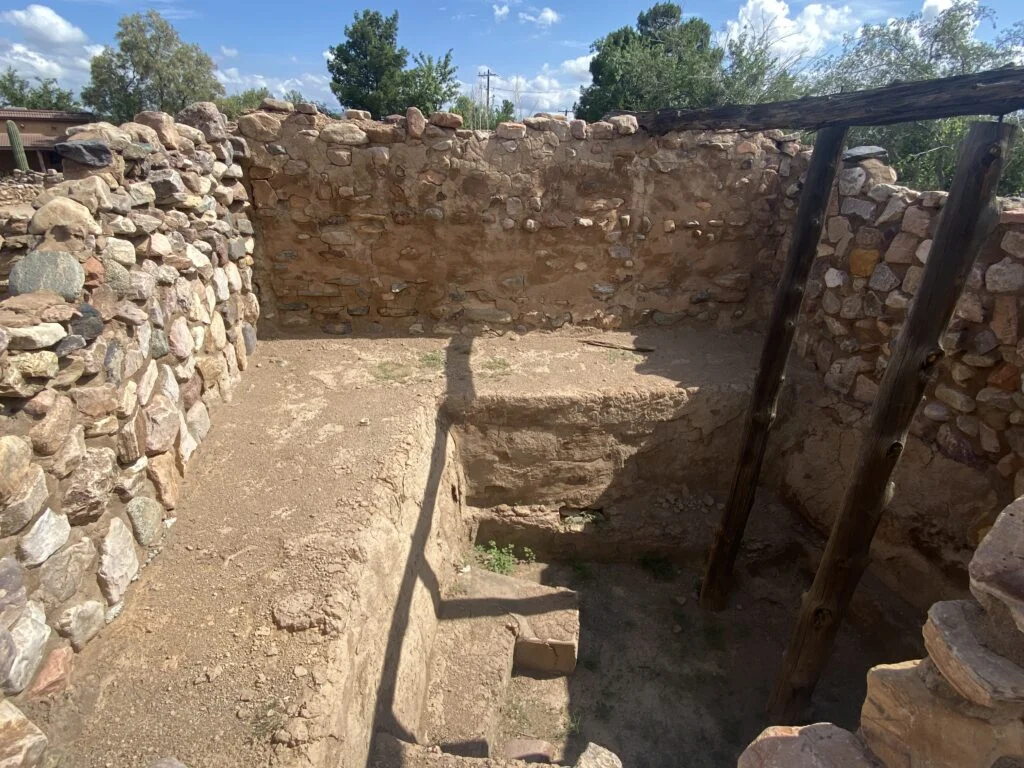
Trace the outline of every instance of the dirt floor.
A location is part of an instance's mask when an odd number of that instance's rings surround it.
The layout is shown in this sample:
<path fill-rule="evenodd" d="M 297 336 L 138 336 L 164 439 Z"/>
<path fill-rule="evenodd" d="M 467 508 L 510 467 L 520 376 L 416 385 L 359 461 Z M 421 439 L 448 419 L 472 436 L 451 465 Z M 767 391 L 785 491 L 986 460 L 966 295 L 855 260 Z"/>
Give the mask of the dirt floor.
<path fill-rule="evenodd" d="M 282 595 L 302 588 L 322 595 L 337 590 L 342 558 L 337 549 L 371 521 L 381 468 L 445 392 L 596 391 L 626 387 L 674 387 L 717 363 L 741 381 L 753 375 L 757 337 L 741 337 L 726 350 L 712 336 L 669 331 L 645 333 L 641 343 L 657 349 L 643 354 L 581 343 L 588 338 L 628 346 L 639 341 L 630 333 L 573 332 L 481 338 L 450 344 L 447 339 L 302 339 L 262 341 L 232 400 L 212 408 L 213 431 L 191 462 L 183 496 L 161 554 L 147 565 L 129 594 L 124 613 L 76 658 L 72 688 L 54 698 L 25 703 L 26 712 L 50 737 L 49 768 L 143 768 L 157 757 L 174 756 L 192 768 L 251 768 L 272 763 L 274 737 L 306 689 L 321 686 L 327 665 L 327 637 L 316 631 L 289 633 L 275 627 L 270 608 Z M 719 765 L 756 731 L 744 711 L 759 711 L 767 692 L 764 672 L 791 625 L 799 589 L 795 582 L 780 583 L 770 596 L 755 593 L 722 619 L 704 620 L 693 605 L 695 572 L 675 573 L 662 582 L 637 566 L 549 566 L 539 578 L 582 588 L 583 662 L 568 691 L 570 750 L 588 738 L 619 751 L 630 767 L 679 765 L 679 753 L 692 765 Z M 860 701 L 863 671 L 850 675 L 847 701 Z M 834 709 L 840 723 L 851 724 L 850 704 Z M 724 679 L 743 681 L 724 689 Z"/>
<path fill-rule="evenodd" d="M 767 725 L 761 715 L 799 606 L 800 595 L 810 584 L 816 540 L 778 504 L 761 502 L 755 516 L 775 520 L 801 544 L 795 548 L 782 545 L 783 536 L 741 557 L 741 578 L 728 609 L 715 615 L 698 607 L 700 569 L 694 566 L 680 566 L 653 557 L 629 565 L 590 562 L 519 565 L 515 577 L 572 588 L 580 592 L 580 660 L 575 673 L 567 679 L 515 674 L 503 710 L 502 741 L 536 737 L 556 745 L 560 757 L 571 763 L 591 740 L 615 751 L 629 768 L 731 768 L 747 744 Z M 828 720 L 855 731 L 866 687 L 865 673 L 872 665 L 897 661 L 920 650 L 912 633 L 918 620 L 904 603 L 873 581 L 860 599 L 854 619 L 843 627 L 827 671 L 815 695 L 813 720 Z M 884 605 L 886 623 L 878 622 L 874 606 Z"/>

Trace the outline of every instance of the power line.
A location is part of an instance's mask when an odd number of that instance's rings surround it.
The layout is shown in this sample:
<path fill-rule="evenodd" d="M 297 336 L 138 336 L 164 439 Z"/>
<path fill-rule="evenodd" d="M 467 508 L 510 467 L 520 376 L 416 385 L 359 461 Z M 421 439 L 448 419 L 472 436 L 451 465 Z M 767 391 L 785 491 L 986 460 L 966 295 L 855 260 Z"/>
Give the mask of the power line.
<path fill-rule="evenodd" d="M 489 113 L 492 108 L 491 97 L 491 78 L 499 76 L 488 68 L 486 72 L 477 74 L 479 78 L 486 78 L 486 108 Z"/>

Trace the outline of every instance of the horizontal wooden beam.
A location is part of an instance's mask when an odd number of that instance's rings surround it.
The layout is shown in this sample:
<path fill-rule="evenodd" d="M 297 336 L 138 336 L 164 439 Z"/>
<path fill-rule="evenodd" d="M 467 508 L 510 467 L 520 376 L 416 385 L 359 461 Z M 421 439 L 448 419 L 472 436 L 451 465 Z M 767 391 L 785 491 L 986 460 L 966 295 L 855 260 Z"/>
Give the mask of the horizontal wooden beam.
<path fill-rule="evenodd" d="M 669 108 L 643 112 L 617 112 L 612 114 L 634 114 L 641 127 L 654 134 L 663 134 L 674 130 L 717 129 L 762 130 L 772 128 L 812 130 L 836 126 L 881 125 L 968 115 L 1002 115 L 1024 109 L 1024 67 L 1009 66 L 994 70 L 949 78 L 900 83 L 874 89 L 754 105 L 731 105 L 693 110 Z"/>

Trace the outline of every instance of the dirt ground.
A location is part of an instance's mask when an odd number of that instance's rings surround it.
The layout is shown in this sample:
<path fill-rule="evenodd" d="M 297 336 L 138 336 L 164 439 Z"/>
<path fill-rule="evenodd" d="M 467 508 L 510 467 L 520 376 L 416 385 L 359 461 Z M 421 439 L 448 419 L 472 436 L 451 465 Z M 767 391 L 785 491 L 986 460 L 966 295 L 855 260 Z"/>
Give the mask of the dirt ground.
<path fill-rule="evenodd" d="M 580 661 L 574 674 L 566 679 L 515 674 L 503 708 L 502 742 L 517 738 L 541 738 L 555 745 L 568 764 L 592 741 L 615 751 L 629 768 L 731 768 L 747 744 L 767 725 L 761 715 L 798 610 L 801 592 L 809 586 L 817 542 L 781 505 L 762 501 L 753 515 L 775 520 L 780 529 L 762 546 L 743 554 L 740 565 L 741 578 L 726 611 L 716 614 L 703 611 L 698 604 L 700 568 L 652 558 L 621 564 L 581 562 L 519 565 L 516 577 L 575 588 L 580 594 Z M 918 620 L 909 607 L 878 584 L 870 581 L 852 621 L 844 625 L 827 671 L 815 695 L 813 717 L 856 730 L 866 686 L 864 673 L 873 665 L 900 660 L 919 650 L 913 630 Z M 874 606 L 883 605 L 887 621 L 877 621 Z"/>
<path fill-rule="evenodd" d="M 740 337 L 725 350 L 714 335 L 670 331 L 633 334 L 572 330 L 561 333 L 477 338 L 472 343 L 439 339 L 275 339 L 262 341 L 232 400 L 212 408 L 213 430 L 190 464 L 183 496 L 161 554 L 147 565 L 129 594 L 124 613 L 76 657 L 71 689 L 54 697 L 20 704 L 50 738 L 49 768 L 144 768 L 156 758 L 173 755 L 191 768 L 248 768 L 275 763 L 273 739 L 305 690 L 323 685 L 328 639 L 316 631 L 289 633 L 275 627 L 270 608 L 283 594 L 304 589 L 324 595 L 337 588 L 345 557 L 337 548 L 372 520 L 382 466 L 412 432 L 425 411 L 432 414 L 444 392 L 604 391 L 627 387 L 676 387 L 716 363 L 743 382 L 753 375 L 757 337 Z M 537 578 L 582 588 L 583 661 L 569 688 L 569 753 L 587 738 L 619 751 L 631 767 L 680 765 L 668 755 L 686 754 L 691 764 L 719 765 L 757 731 L 743 711 L 759 712 L 768 690 L 764 669 L 778 652 L 793 619 L 799 588 L 792 580 L 742 600 L 743 609 L 706 622 L 693 606 L 694 572 L 674 573 L 663 582 L 638 566 L 550 566 Z M 625 346 L 640 343 L 657 349 L 645 353 L 583 344 L 587 337 Z M 863 683 L 861 669 L 849 679 L 846 701 L 859 701 Z M 840 723 L 851 724 L 849 707 L 834 709 Z M 867 651 L 852 649 L 852 658 L 863 659 Z"/>

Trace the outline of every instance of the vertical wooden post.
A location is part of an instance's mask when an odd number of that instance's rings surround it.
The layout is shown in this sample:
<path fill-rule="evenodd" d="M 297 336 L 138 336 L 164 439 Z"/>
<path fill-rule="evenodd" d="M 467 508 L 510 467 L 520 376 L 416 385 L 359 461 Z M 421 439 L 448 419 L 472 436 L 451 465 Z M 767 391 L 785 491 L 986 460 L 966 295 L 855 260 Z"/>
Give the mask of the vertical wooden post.
<path fill-rule="evenodd" d="M 952 187 L 940 218 L 922 280 L 880 386 L 860 450 L 853 477 L 810 590 L 804 596 L 800 616 L 784 658 L 782 668 L 768 704 L 768 715 L 773 724 L 795 724 L 806 716 L 812 694 L 830 654 L 833 642 L 857 585 L 868 564 L 870 546 L 885 507 L 892 495 L 891 475 L 903 451 L 908 428 L 919 405 L 934 366 L 945 355 L 939 343 L 953 313 L 967 277 L 982 246 L 999 222 L 995 191 L 1016 127 L 996 122 L 973 123 L 960 151 Z"/>
<path fill-rule="evenodd" d="M 723 609 L 731 584 L 732 572 L 753 502 L 770 430 L 775 419 L 777 401 L 784 379 L 784 374 L 796 327 L 808 275 L 816 253 L 846 131 L 846 127 L 830 127 L 819 130 L 803 187 L 789 251 L 771 315 L 745 425 L 741 451 L 727 503 L 708 562 L 701 591 L 701 605 L 712 610 Z"/>

